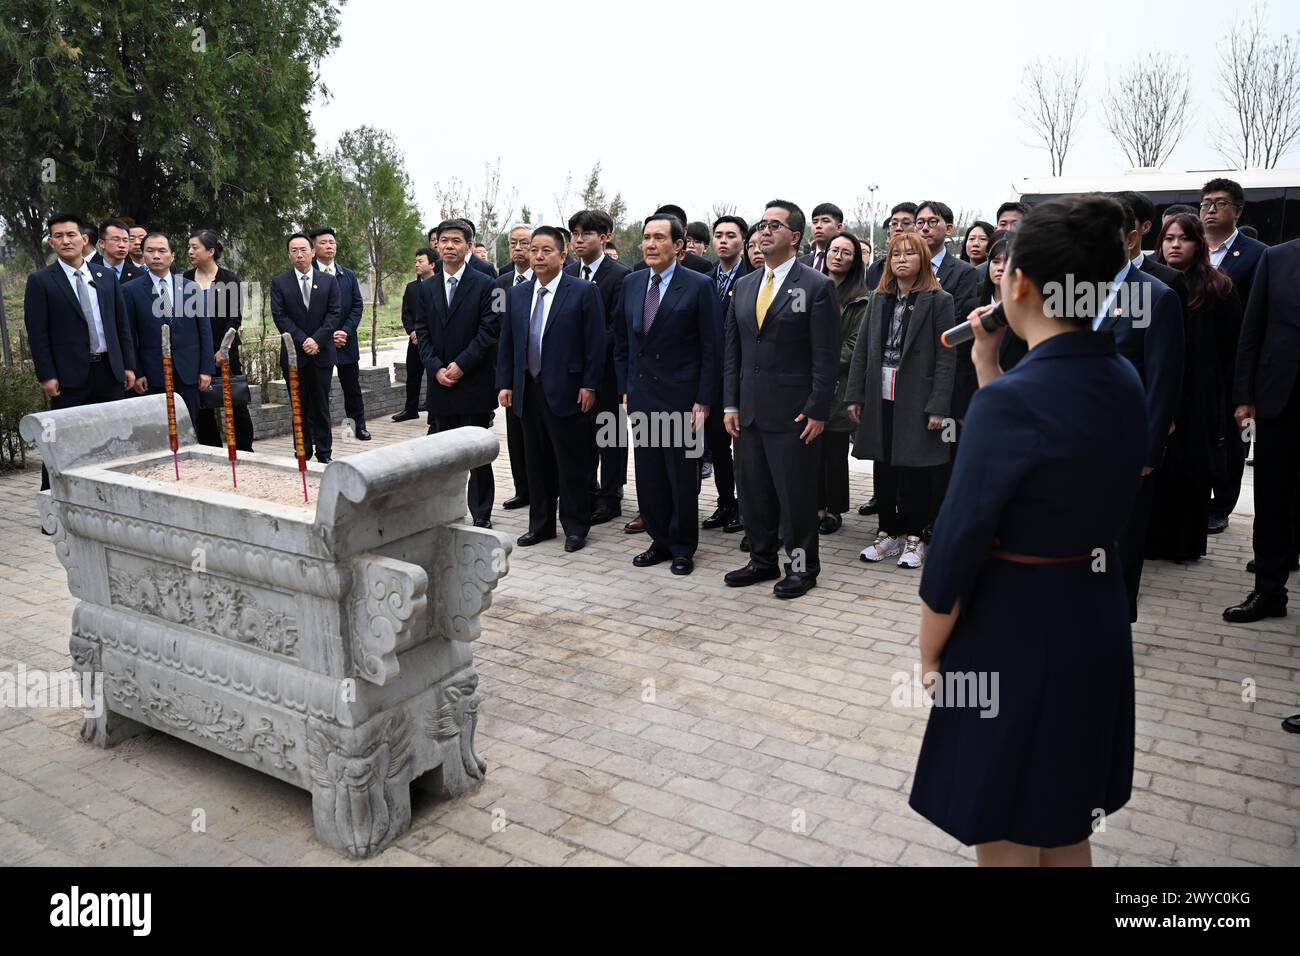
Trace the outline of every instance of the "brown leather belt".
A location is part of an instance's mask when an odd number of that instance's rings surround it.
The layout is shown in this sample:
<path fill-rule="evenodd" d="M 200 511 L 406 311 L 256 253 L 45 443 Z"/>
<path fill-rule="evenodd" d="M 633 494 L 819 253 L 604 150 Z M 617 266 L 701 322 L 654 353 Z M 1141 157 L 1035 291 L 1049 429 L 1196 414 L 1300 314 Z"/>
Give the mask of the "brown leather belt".
<path fill-rule="evenodd" d="M 1062 565 L 1080 563 L 1091 561 L 1095 555 L 1089 554 L 1070 556 L 1047 556 L 1023 554 L 996 550 L 989 552 L 991 558 L 1027 565 Z"/>

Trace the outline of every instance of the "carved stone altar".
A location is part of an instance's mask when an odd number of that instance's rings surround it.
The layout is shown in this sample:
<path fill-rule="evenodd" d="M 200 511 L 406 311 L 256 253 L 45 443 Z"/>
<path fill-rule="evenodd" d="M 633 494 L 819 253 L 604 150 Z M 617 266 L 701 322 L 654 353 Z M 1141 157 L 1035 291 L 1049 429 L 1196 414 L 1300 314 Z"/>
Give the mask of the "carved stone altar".
<path fill-rule="evenodd" d="M 37 502 L 77 603 L 73 616 L 71 650 L 76 669 L 102 672 L 103 709 L 83 724 L 82 738 L 105 748 L 146 729 L 160 730 L 312 792 L 316 835 L 328 845 L 362 858 L 383 849 L 409 826 L 412 782 L 445 797 L 464 793 L 481 781 L 486 767 L 473 748 L 480 696 L 471 647 L 496 582 L 506 573 L 510 542 L 503 535 L 464 524 L 467 472 L 498 455 L 498 438 L 483 429 L 462 428 L 308 467 L 322 476 L 318 502 L 296 507 L 139 477 L 132 472 L 170 458 L 163 396 L 34 414 L 22 420 L 22 435 L 38 444 L 53 485 Z M 176 403 L 182 460 L 204 455 L 225 462 L 226 450 L 197 445 L 183 405 Z M 240 452 L 240 467 L 283 470 L 285 483 L 300 483 L 294 459 Z"/>

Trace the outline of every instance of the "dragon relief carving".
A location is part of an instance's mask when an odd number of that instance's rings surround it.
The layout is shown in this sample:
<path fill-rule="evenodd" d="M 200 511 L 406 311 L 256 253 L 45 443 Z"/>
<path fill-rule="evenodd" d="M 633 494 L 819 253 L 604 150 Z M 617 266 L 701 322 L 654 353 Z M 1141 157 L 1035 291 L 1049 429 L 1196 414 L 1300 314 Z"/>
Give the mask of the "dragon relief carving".
<path fill-rule="evenodd" d="M 109 578 L 110 598 L 113 604 L 212 634 L 255 646 L 265 651 L 293 658 L 297 657 L 298 628 L 294 618 L 284 612 L 265 607 L 248 591 L 212 576 L 187 573 L 175 568 L 154 566 L 145 574 L 110 569 Z"/>
<path fill-rule="evenodd" d="M 455 796 L 465 793 L 483 779 L 487 764 L 473 749 L 480 702 L 478 691 L 478 675 L 472 668 L 452 677 L 437 687 L 434 706 L 426 716 L 426 735 L 442 744 L 441 786 L 446 795 Z"/>
<path fill-rule="evenodd" d="M 54 500 L 51 493 L 43 492 L 38 495 L 38 508 L 40 523 L 42 530 L 49 533 L 58 559 L 65 569 L 69 591 L 75 597 L 81 598 L 82 594 L 80 570 L 74 560 L 66 522 L 62 514 L 63 505 Z"/>
<path fill-rule="evenodd" d="M 491 593 L 500 578 L 507 573 L 510 543 L 489 530 L 463 526 L 448 526 L 440 529 L 436 547 L 437 581 L 437 598 L 434 625 L 435 632 L 453 641 L 470 642 L 479 636 L 481 628 L 478 617 L 491 603 Z"/>
<path fill-rule="evenodd" d="M 350 732 L 324 725 L 308 724 L 307 743 L 313 787 L 313 813 L 318 833 L 326 841 L 357 857 L 369 856 L 410 824 L 409 781 L 400 780 L 410 764 L 410 739 L 403 711 L 375 724 L 377 731 Z"/>
<path fill-rule="evenodd" d="M 232 753 L 245 754 L 260 763 L 265 754 L 276 769 L 294 773 L 299 768 L 287 757 L 294 746 L 293 740 L 277 731 L 273 722 L 265 716 L 259 718 L 255 728 L 246 728 L 246 719 L 239 711 L 228 709 L 219 701 L 206 699 L 178 690 L 174 684 L 164 689 L 158 681 L 148 681 L 149 688 L 142 687 L 136 676 L 134 668 L 128 665 L 119 673 L 107 675 L 107 693 L 119 713 L 136 712 L 149 717 L 155 722 L 211 742 Z"/>
<path fill-rule="evenodd" d="M 423 569 L 405 562 L 376 555 L 366 555 L 353 562 L 352 636 L 351 653 L 357 675 L 381 686 L 397 675 L 399 668 L 397 653 L 399 638 L 409 631 L 412 623 L 427 607 L 426 591 L 428 579 Z"/>

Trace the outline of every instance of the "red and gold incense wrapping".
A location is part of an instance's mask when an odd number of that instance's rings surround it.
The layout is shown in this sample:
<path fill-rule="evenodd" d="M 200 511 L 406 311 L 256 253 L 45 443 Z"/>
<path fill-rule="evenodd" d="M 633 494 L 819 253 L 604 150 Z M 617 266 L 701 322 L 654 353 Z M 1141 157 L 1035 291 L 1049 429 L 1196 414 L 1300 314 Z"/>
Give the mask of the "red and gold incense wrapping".
<path fill-rule="evenodd" d="M 180 481 L 178 457 L 178 440 L 175 405 L 170 325 L 164 323 L 161 328 L 162 354 L 169 442 L 173 457 L 176 480 Z"/>
<path fill-rule="evenodd" d="M 309 501 L 306 475 L 307 471 L 304 436 L 299 385 L 299 378 L 296 346 L 290 333 L 282 333 L 282 341 L 286 352 L 288 368 L 288 379 L 287 384 L 290 401 L 295 454 L 297 459 L 303 488 L 304 502 Z"/>
<path fill-rule="evenodd" d="M 236 461 L 237 457 L 230 378 L 229 350 L 236 336 L 235 329 L 228 329 L 222 339 L 219 351 L 222 381 L 225 430 L 225 436 L 232 473 L 232 486 L 237 489 Z"/>

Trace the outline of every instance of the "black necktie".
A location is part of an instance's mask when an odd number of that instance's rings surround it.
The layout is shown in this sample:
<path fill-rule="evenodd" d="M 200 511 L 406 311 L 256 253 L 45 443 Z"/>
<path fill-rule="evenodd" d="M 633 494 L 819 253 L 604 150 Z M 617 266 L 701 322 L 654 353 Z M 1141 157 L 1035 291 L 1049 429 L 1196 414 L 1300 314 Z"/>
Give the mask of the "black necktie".
<path fill-rule="evenodd" d="M 589 266 L 585 265 L 583 267 L 583 276 L 584 280 L 591 281 L 591 271 Z"/>
<path fill-rule="evenodd" d="M 517 274 L 515 278 L 514 282 L 515 286 L 527 280 L 525 274 Z"/>

